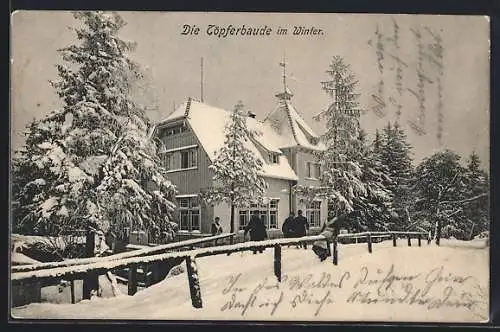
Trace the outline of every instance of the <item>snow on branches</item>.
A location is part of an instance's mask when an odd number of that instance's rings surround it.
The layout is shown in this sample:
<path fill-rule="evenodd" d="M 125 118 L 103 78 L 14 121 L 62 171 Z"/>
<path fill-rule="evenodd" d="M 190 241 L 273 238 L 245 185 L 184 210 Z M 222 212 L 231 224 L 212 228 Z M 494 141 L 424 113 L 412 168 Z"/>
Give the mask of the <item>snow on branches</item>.
<path fill-rule="evenodd" d="M 175 189 L 166 176 L 157 154 L 157 143 L 150 138 L 149 131 L 152 125 L 143 108 L 136 104 L 129 92 L 142 77 L 139 65 L 128 58 L 126 54 L 134 49 L 136 44 L 121 40 L 118 34 L 125 23 L 118 14 L 92 11 L 74 13 L 74 17 L 82 23 L 75 31 L 78 43 L 59 50 L 65 63 L 57 65 L 59 79 L 51 83 L 62 100 L 63 106 L 44 117 L 29 124 L 26 133 L 26 144 L 14 161 L 14 178 L 13 193 L 16 204 L 14 215 L 16 230 L 46 235 L 77 230 L 87 226 L 119 232 L 125 227 L 135 226 L 147 228 L 170 224 L 169 216 L 174 207 L 172 201 Z"/>
<path fill-rule="evenodd" d="M 249 130 L 246 123 L 246 116 L 243 110 L 243 105 L 240 100 L 235 106 L 225 127 L 225 137 L 224 146 L 218 151 L 215 159 L 209 167 L 213 172 L 213 181 L 214 185 L 201 194 L 202 199 L 209 204 L 215 204 L 223 202 L 240 207 L 248 206 L 252 202 L 257 202 L 261 200 L 267 188 L 267 183 L 259 174 L 262 170 L 263 163 L 248 147 L 247 142 L 253 139 L 253 135 L 258 135 L 258 133 Z"/>

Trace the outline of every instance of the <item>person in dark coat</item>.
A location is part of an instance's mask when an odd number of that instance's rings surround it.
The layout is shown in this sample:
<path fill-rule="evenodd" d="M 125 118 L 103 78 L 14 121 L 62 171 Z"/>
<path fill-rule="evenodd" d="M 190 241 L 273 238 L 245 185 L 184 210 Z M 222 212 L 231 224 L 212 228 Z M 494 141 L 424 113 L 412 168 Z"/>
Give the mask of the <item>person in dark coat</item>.
<path fill-rule="evenodd" d="M 215 236 L 220 235 L 223 233 L 223 229 L 221 225 L 220 224 L 220 219 L 219 217 L 215 217 L 215 219 L 211 226 L 211 232 L 212 236 Z M 215 240 L 215 245 L 217 245 L 218 240 Z"/>
<path fill-rule="evenodd" d="M 342 214 L 335 217 L 324 223 L 320 231 L 320 235 L 322 235 L 326 238 L 332 241 L 339 235 L 340 229 L 344 224 L 346 219 L 346 215 Z M 326 241 L 317 241 L 313 243 L 313 247 L 312 249 L 322 262 L 327 258 L 330 253 L 330 249 Z"/>
<path fill-rule="evenodd" d="M 220 224 L 220 218 L 218 217 L 217 216 L 211 226 L 211 232 L 212 236 L 214 236 L 219 235 L 223 233 L 223 229 L 221 225 Z"/>
<path fill-rule="evenodd" d="M 303 216 L 303 214 L 302 210 L 298 210 L 298 216 L 294 219 L 294 223 L 293 225 L 295 237 L 302 237 L 307 235 L 307 231 L 309 230 L 309 224 L 307 220 L 308 219 Z M 307 249 L 307 245 L 305 242 L 303 245 L 304 249 Z"/>
<path fill-rule="evenodd" d="M 294 212 L 292 211 L 289 216 L 285 220 L 282 227 L 282 231 L 285 238 L 291 238 L 295 237 L 294 228 Z"/>
<path fill-rule="evenodd" d="M 261 241 L 267 239 L 267 235 L 266 228 L 263 221 L 259 216 L 259 212 L 255 210 L 249 222 L 245 228 L 244 231 L 244 235 L 245 237 L 247 233 L 250 233 L 250 237 L 251 241 Z M 262 253 L 264 249 L 260 249 L 259 252 Z M 256 254 L 256 250 L 254 250 L 253 253 Z"/>

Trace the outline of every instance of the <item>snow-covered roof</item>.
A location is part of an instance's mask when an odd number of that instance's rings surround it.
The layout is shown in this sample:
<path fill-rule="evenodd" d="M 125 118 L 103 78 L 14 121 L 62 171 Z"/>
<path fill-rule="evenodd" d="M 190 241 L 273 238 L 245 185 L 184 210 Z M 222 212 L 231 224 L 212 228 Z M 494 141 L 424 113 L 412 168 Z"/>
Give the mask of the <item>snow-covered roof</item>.
<path fill-rule="evenodd" d="M 323 151 L 325 147 L 324 143 L 320 141 L 319 137 L 305 121 L 289 100 L 281 99 L 277 107 L 268 115 L 264 121 L 276 130 L 280 137 L 282 136 L 280 144 L 278 146 L 281 148 L 299 146 L 317 151 Z"/>
<path fill-rule="evenodd" d="M 191 99 L 184 103 L 176 110 L 165 119 L 157 124 L 160 125 L 187 116 L 186 119 L 192 129 L 211 160 L 215 159 L 217 151 L 223 146 L 225 137 L 224 128 L 230 117 L 230 112 L 223 109 L 219 108 L 197 101 Z M 248 117 L 247 122 L 248 128 L 255 131 L 260 134 L 255 136 L 256 142 L 248 141 L 247 146 L 263 163 L 263 171 L 262 175 L 266 177 L 290 180 L 298 180 L 298 177 L 289 164 L 288 159 L 284 156 L 279 148 L 282 144 L 283 137 L 275 132 L 269 124 L 261 122 L 254 118 Z M 279 154 L 279 163 L 275 164 L 269 163 L 267 156 L 263 156 L 256 143 L 267 151 Z"/>

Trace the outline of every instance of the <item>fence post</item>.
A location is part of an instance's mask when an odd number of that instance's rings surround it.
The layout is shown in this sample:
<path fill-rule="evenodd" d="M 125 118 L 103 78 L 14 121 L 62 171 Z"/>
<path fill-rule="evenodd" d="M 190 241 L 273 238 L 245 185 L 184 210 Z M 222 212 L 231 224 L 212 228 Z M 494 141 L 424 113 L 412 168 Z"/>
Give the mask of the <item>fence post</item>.
<path fill-rule="evenodd" d="M 129 265 L 128 278 L 128 284 L 127 282 L 128 288 L 128 295 L 134 295 L 137 291 L 137 263 L 133 263 Z"/>
<path fill-rule="evenodd" d="M 367 241 L 368 243 L 368 252 L 371 253 L 372 253 L 372 240 L 371 233 L 368 233 Z"/>
<path fill-rule="evenodd" d="M 92 289 L 98 289 L 99 286 L 98 281 L 98 275 L 94 273 L 89 271 L 83 279 L 83 290 L 82 299 L 90 299 L 91 295 Z M 85 255 L 85 257 L 94 257 L 95 243 L 95 231 L 89 227 L 86 232 Z"/>
<path fill-rule="evenodd" d="M 421 234 L 418 234 L 418 246 L 421 247 Z"/>
<path fill-rule="evenodd" d="M 407 237 L 408 239 L 408 246 L 411 246 L 411 236 L 409 233 Z"/>
<path fill-rule="evenodd" d="M 70 283 L 70 289 L 71 303 L 74 304 L 75 304 L 76 300 L 75 299 L 75 285 L 74 280 L 71 280 Z"/>
<path fill-rule="evenodd" d="M 392 235 L 393 247 L 396 247 L 397 245 L 397 240 L 396 233 L 393 233 Z"/>
<path fill-rule="evenodd" d="M 188 281 L 189 285 L 192 304 L 193 308 L 202 308 L 201 292 L 198 273 L 196 262 L 194 257 L 186 257 L 186 269 L 188 276 Z"/>
<path fill-rule="evenodd" d="M 274 247 L 274 271 L 275 275 L 277 278 L 278 282 L 281 282 L 281 246 L 278 244 L 277 243 Z"/>
<path fill-rule="evenodd" d="M 336 237 L 333 241 L 333 245 L 332 256 L 333 263 L 334 265 L 338 265 L 338 250 L 337 245 L 337 241 Z"/>

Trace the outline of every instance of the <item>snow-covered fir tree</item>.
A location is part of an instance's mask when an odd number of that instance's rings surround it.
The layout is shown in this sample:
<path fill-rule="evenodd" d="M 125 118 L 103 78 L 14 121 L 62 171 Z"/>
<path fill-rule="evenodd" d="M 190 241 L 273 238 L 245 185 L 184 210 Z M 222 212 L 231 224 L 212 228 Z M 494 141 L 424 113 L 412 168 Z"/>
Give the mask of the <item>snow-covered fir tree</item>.
<path fill-rule="evenodd" d="M 252 131 L 247 127 L 247 117 L 244 111 L 244 105 L 239 101 L 230 114 L 229 119 L 225 127 L 225 139 L 224 144 L 216 154 L 216 157 L 209 168 L 213 173 L 213 186 L 201 193 L 201 198 L 208 204 L 214 205 L 221 203 L 226 203 L 230 205 L 231 211 L 230 231 L 232 234 L 235 230 L 235 208 L 247 207 L 252 203 L 261 203 L 268 185 L 261 175 L 263 163 L 248 147 L 247 142 L 253 139 L 253 135 L 258 135 L 259 133 Z"/>
<path fill-rule="evenodd" d="M 359 139 L 361 143 L 361 157 L 360 162 L 362 170 L 361 180 L 365 185 L 367 190 L 366 195 L 359 198 L 355 201 L 355 205 L 361 230 L 387 230 L 391 228 L 392 214 L 392 192 L 388 189 L 392 182 L 388 169 L 381 161 L 380 154 L 378 153 L 380 136 L 377 130 L 373 144 L 368 143 L 364 130 L 360 130 L 359 135 Z"/>
<path fill-rule="evenodd" d="M 407 138 L 404 131 L 396 121 L 392 126 L 390 122 L 383 129 L 383 135 L 379 139 L 379 153 L 382 164 L 388 169 L 392 182 L 387 188 L 392 192 L 393 200 L 393 207 L 397 216 L 390 227 L 395 230 L 404 230 L 410 226 L 410 212 L 412 208 L 412 200 L 410 184 L 413 174 L 413 169 L 411 155 L 411 145 L 407 142 Z"/>
<path fill-rule="evenodd" d="M 332 103 L 314 119 L 324 121 L 326 129 L 321 138 L 326 146 L 326 150 L 318 153 L 317 158 L 324 163 L 320 178 L 321 186 L 297 186 L 296 190 L 298 194 L 310 200 L 317 198 L 328 198 L 330 215 L 351 214 L 355 211 L 355 203 L 368 194 L 367 186 L 363 181 L 363 167 L 361 163 L 362 155 L 362 143 L 359 139 L 360 123 L 359 96 L 355 91 L 358 83 L 348 64 L 339 56 L 334 56 L 327 72 L 330 76 L 328 81 L 322 82 L 322 88 L 332 97 Z"/>
<path fill-rule="evenodd" d="M 118 35 L 125 22 L 118 14 L 101 12 L 78 12 L 73 14 L 80 24 L 75 30 L 78 43 L 59 50 L 65 63 L 57 65 L 59 79 L 51 83 L 62 101 L 62 107 L 53 111 L 43 118 L 29 124 L 26 134 L 26 144 L 14 162 L 13 177 L 13 199 L 18 202 L 18 207 L 14 212 L 14 230 L 46 235 L 56 235 L 92 226 L 105 232 L 111 230 L 120 236 L 125 227 L 151 228 L 160 227 L 169 231 L 173 228 L 168 216 L 175 206 L 171 201 L 176 189 L 166 177 L 157 154 L 157 143 L 150 138 L 151 124 L 143 109 L 130 98 L 129 93 L 133 86 L 141 78 L 140 67 L 125 54 L 134 49 L 135 44 L 120 39 Z"/>
<path fill-rule="evenodd" d="M 463 209 L 468 200 L 466 186 L 466 170 L 460 163 L 460 156 L 451 150 L 445 150 L 434 154 L 420 163 L 416 168 L 414 182 L 413 184 L 416 196 L 415 209 L 415 216 L 423 227 L 427 229 L 432 229 L 434 238 L 438 244 L 441 237 L 446 237 L 453 236 L 460 239 L 466 239 L 466 220 Z"/>
<path fill-rule="evenodd" d="M 489 214 L 489 176 L 481 167 L 481 163 L 479 157 L 474 150 L 469 156 L 466 167 L 466 191 L 467 195 L 470 200 L 464 205 L 464 212 L 470 224 L 470 232 L 467 234 L 469 239 L 482 232 L 489 231 L 489 225 L 490 221 Z"/>

